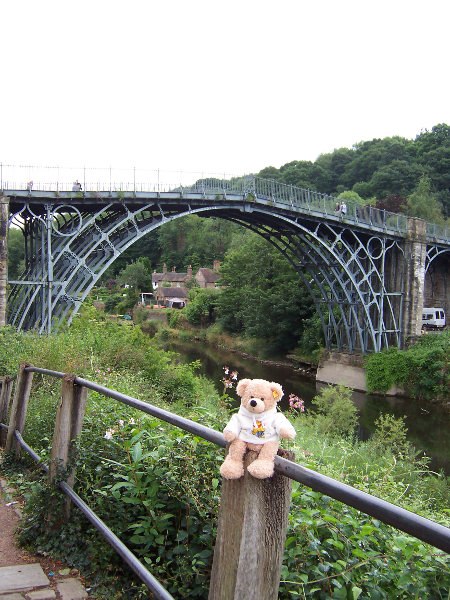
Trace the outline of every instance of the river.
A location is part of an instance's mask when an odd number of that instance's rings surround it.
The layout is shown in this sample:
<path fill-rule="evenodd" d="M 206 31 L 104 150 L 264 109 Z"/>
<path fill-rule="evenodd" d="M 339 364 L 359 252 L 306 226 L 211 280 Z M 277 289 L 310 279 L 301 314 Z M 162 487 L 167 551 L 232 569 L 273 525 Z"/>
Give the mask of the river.
<path fill-rule="evenodd" d="M 428 402 L 396 397 L 389 397 L 353 392 L 353 400 L 359 411 L 359 424 L 358 437 L 363 440 L 368 439 L 375 430 L 375 422 L 380 415 L 387 413 L 393 414 L 396 418 L 403 417 L 408 431 L 408 439 L 417 448 L 431 458 L 430 468 L 438 472 L 442 470 L 450 477 L 450 410 L 446 407 Z M 285 394 L 280 406 L 282 410 L 286 411 L 288 396 L 292 393 L 304 400 L 306 409 L 314 408 L 311 401 L 317 393 L 315 381 L 288 367 L 264 364 L 242 355 L 209 345 L 198 343 L 180 344 L 173 342 L 164 344 L 165 349 L 177 352 L 182 362 L 200 361 L 201 368 L 197 373 L 205 376 L 213 382 L 220 395 L 223 393 L 224 366 L 228 366 L 231 371 L 236 370 L 239 378 L 260 378 L 281 383 Z M 228 394 L 235 399 L 237 405 L 239 400 L 234 390 L 228 390 Z"/>

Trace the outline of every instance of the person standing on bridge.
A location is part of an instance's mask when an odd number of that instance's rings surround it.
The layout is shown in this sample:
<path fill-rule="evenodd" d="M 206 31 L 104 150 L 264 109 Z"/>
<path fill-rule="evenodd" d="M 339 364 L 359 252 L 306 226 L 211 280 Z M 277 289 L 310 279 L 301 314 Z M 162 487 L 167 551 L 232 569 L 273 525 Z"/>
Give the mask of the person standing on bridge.
<path fill-rule="evenodd" d="M 340 214 L 340 205 L 338 201 L 335 206 L 334 212 L 335 216 L 339 216 Z"/>
<path fill-rule="evenodd" d="M 342 201 L 341 206 L 341 213 L 344 217 L 346 213 L 347 212 L 347 208 L 345 203 L 346 202 Z"/>

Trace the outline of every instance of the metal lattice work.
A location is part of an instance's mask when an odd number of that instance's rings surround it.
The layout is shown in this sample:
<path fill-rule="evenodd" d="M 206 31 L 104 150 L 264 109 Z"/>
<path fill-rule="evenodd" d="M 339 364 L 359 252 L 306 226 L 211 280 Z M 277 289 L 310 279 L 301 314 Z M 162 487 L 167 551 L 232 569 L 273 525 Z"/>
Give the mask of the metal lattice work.
<path fill-rule="evenodd" d="M 252 219 L 233 219 L 239 223 L 244 224 L 267 239 L 285 255 L 298 271 L 314 301 L 324 328 L 327 349 L 363 353 L 380 350 L 391 345 L 401 346 L 402 293 L 388 292 L 384 276 L 385 260 L 390 251 L 399 249 L 397 241 L 381 237 L 364 235 L 348 228 L 334 227 L 327 223 L 321 223 L 310 229 L 295 221 L 260 212 L 255 209 L 258 214 Z"/>
<path fill-rule="evenodd" d="M 215 216 L 240 223 L 268 239 L 297 269 L 314 301 L 321 319 L 328 349 L 365 353 L 393 345 L 400 347 L 402 342 L 402 288 L 386 280 L 386 265 L 394 262 L 392 256 L 403 252 L 407 226 L 406 217 L 349 202 L 346 215 L 334 213 L 336 199 L 322 194 L 248 176 L 230 181 L 201 179 L 192 186 L 180 186 L 171 190 L 143 192 L 101 192 L 65 193 L 3 191 L 10 198 L 11 222 L 23 230 L 26 242 L 26 270 L 18 281 L 13 282 L 8 301 L 8 322 L 18 329 L 35 329 L 41 333 L 53 331 L 63 321 L 69 322 L 89 292 L 116 258 L 133 243 L 165 222 L 193 213 L 206 217 Z M 427 257 L 430 262 L 441 250 L 434 248 Z"/>

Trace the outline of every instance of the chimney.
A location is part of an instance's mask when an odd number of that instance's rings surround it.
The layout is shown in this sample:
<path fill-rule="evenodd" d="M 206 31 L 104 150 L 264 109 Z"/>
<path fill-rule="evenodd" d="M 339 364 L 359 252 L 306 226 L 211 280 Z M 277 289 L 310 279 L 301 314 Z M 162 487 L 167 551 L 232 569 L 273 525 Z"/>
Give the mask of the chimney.
<path fill-rule="evenodd" d="M 214 271 L 218 271 L 218 270 L 220 266 L 220 261 L 218 260 L 214 260 L 213 269 Z"/>
<path fill-rule="evenodd" d="M 175 267 L 172 267 L 172 272 L 175 273 L 176 269 Z"/>
<path fill-rule="evenodd" d="M 163 273 L 167 273 L 167 267 L 166 263 L 164 263 L 163 268 Z"/>
<path fill-rule="evenodd" d="M 192 267 L 190 264 L 187 268 L 187 276 L 188 278 L 192 277 Z"/>

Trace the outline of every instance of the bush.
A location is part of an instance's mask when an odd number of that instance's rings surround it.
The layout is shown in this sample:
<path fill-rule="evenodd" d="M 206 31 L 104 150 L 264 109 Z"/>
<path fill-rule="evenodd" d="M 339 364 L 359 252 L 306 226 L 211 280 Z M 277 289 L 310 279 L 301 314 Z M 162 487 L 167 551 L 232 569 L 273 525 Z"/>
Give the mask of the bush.
<path fill-rule="evenodd" d="M 329 385 L 321 390 L 318 396 L 315 397 L 312 402 L 316 406 L 319 413 L 316 418 L 319 425 L 319 429 L 325 433 L 333 435 L 341 435 L 354 432 L 358 422 L 357 415 L 358 411 L 351 398 L 352 390 L 344 385 L 341 384 L 336 386 Z"/>
<path fill-rule="evenodd" d="M 207 598 L 220 492 L 219 468 L 224 452 L 203 440 L 89 390 L 86 412 L 77 457 L 76 491 L 114 532 L 137 554 L 174 597 Z M 312 597 L 321 600 L 367 598 L 383 600 L 423 598 L 447 598 L 450 581 L 450 557 L 320 493 L 308 490 L 294 482 L 279 599 Z M 26 361 L 58 371 L 72 371 L 125 394 L 167 408 L 167 401 L 177 402 L 177 413 L 220 431 L 229 419 L 229 412 L 205 380 L 196 378 L 190 367 L 177 365 L 175 353 L 165 353 L 137 327 L 129 328 L 93 322 L 91 311 L 74 320 L 71 330 L 46 338 L 31 334 L 18 334 L 6 329 L 0 333 L 1 369 L 15 374 L 19 362 Z M 446 478 L 429 473 L 424 462 L 405 443 L 403 421 L 386 418 L 379 420 L 376 435 L 367 442 L 338 437 L 334 430 L 351 431 L 352 414 L 346 414 L 346 388 L 325 388 L 315 401 L 321 416 L 290 415 L 298 432 L 293 448 L 301 464 L 449 526 L 450 489 Z M 76 508 L 60 530 L 47 528 L 50 509 L 61 501 L 61 493 L 43 483 L 39 469 L 24 469 L 31 461 L 27 458 L 18 463 L 2 464 L 2 470 L 15 468 L 17 484 L 27 503 L 20 539 L 35 550 L 64 558 L 70 566 L 82 569 L 96 598 L 148 598 L 147 592 Z M 60 397 L 60 381 L 35 375 L 23 437 L 44 460 L 49 456 L 54 420 Z"/>
<path fill-rule="evenodd" d="M 415 395 L 436 399 L 446 398 L 448 394 L 448 386 L 450 382 L 450 332 L 446 331 L 437 335 L 423 335 L 418 342 L 407 350 L 400 350 L 393 348 L 368 356 L 365 361 L 367 385 L 369 391 L 385 392 L 394 385 L 398 385 L 404 387 Z"/>
<path fill-rule="evenodd" d="M 121 301 L 122 303 L 123 297 L 123 296 L 119 294 L 112 294 L 114 295 L 110 295 L 104 300 L 105 310 L 106 313 L 114 313 L 116 308 Z"/>

